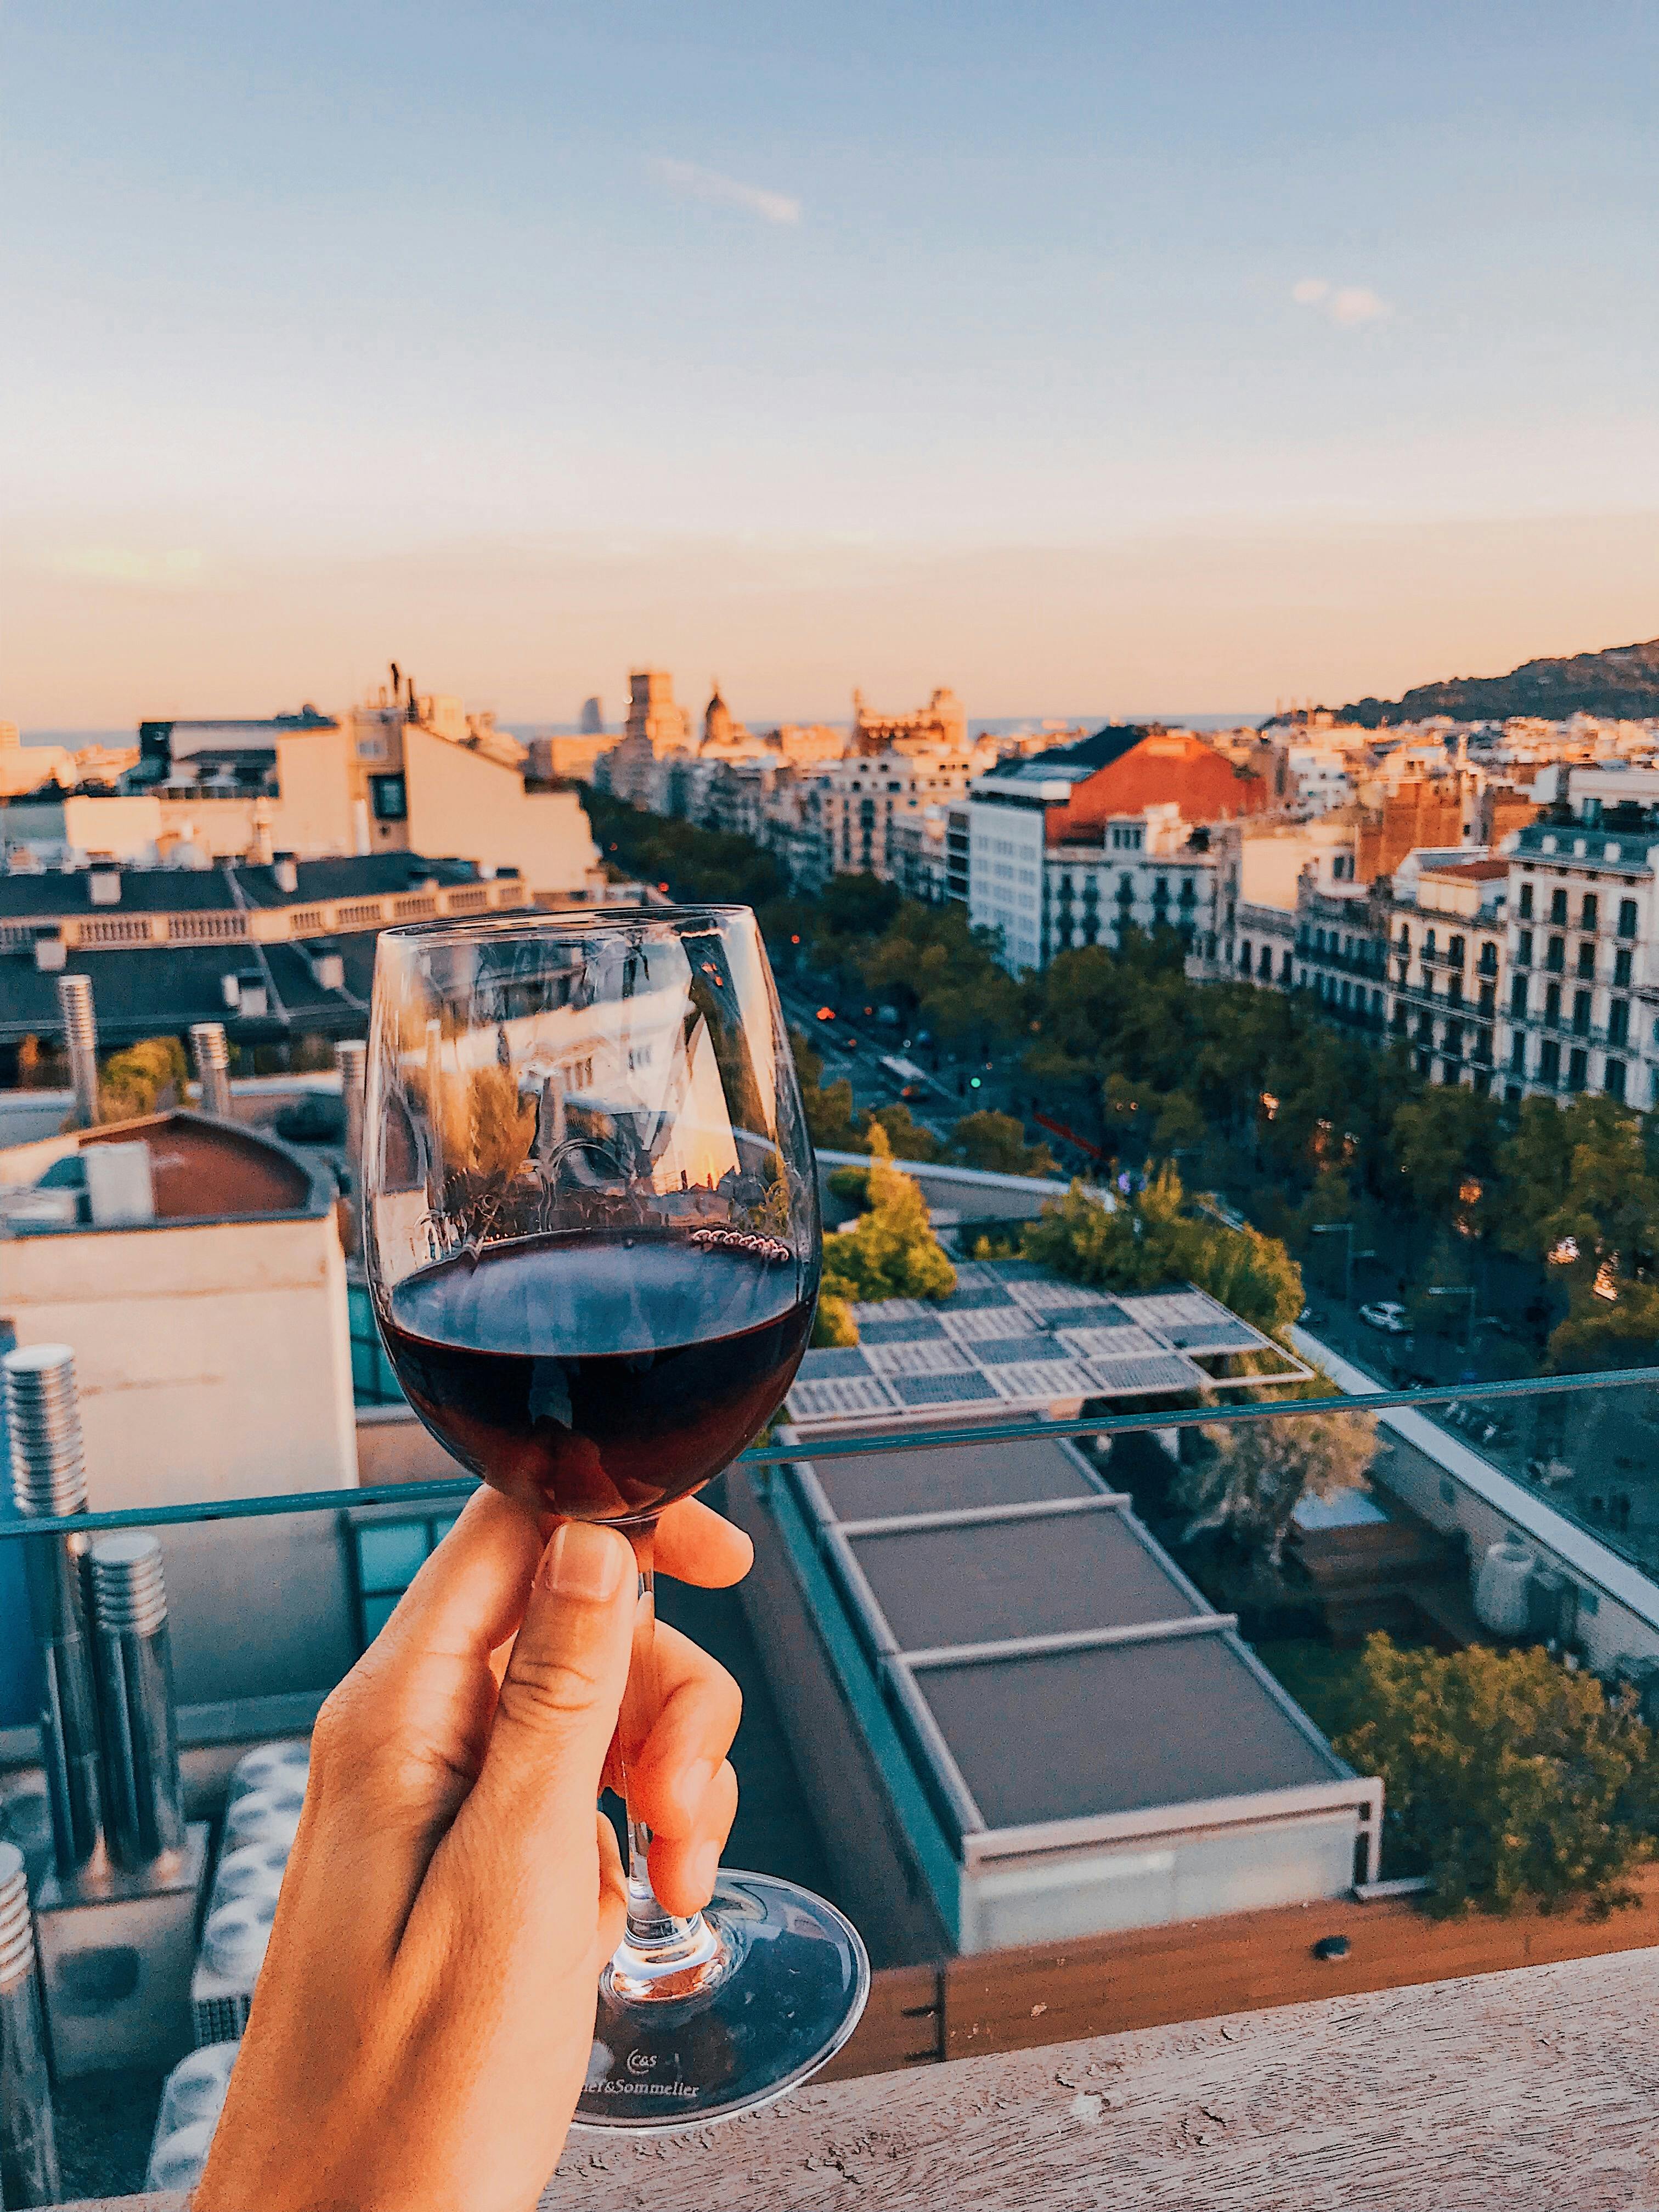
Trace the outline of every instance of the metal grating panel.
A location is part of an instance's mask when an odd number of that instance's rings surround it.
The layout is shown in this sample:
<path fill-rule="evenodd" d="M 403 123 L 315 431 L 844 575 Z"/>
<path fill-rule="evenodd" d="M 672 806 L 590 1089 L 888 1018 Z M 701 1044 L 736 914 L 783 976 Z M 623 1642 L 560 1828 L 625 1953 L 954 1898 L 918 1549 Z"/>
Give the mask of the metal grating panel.
<path fill-rule="evenodd" d="M 1053 1336 L 1038 1333 L 979 1341 L 971 1347 L 975 1360 L 988 1368 L 1020 1362 L 1065 1361 L 1068 1356 L 1066 1346 Z"/>
<path fill-rule="evenodd" d="M 809 1350 L 804 1357 L 799 1374 L 799 1380 L 811 1382 L 866 1376 L 871 1371 L 860 1349 L 853 1347 L 830 1347 Z"/>
<path fill-rule="evenodd" d="M 828 1417 L 852 1418 L 868 1413 L 890 1411 L 898 1401 L 888 1386 L 866 1374 L 862 1379 L 796 1381 L 787 1402 L 794 1419 L 819 1419 Z"/>
<path fill-rule="evenodd" d="M 1210 1379 L 1182 1356 L 1173 1353 L 1164 1356 L 1127 1359 L 1119 1362 L 1092 1358 L 1085 1363 L 1101 1393 L 1114 1396 L 1169 1391 L 1182 1391 L 1206 1387 Z"/>
<path fill-rule="evenodd" d="M 866 1356 L 871 1371 L 885 1376 L 941 1374 L 967 1370 L 972 1364 L 963 1347 L 943 1337 L 939 1342 L 890 1343 L 869 1346 Z"/>
<path fill-rule="evenodd" d="M 1248 1325 L 1238 1322 L 1218 1321 L 1201 1328 L 1170 1328 L 1164 1333 L 1177 1349 L 1219 1352 L 1264 1349 L 1268 1340 Z"/>
<path fill-rule="evenodd" d="M 940 1302 L 940 1311 L 952 1314 L 994 1309 L 1017 1310 L 1011 1293 L 999 1285 L 960 1287 L 961 1273 L 958 1270 L 958 1290 Z"/>
<path fill-rule="evenodd" d="M 1131 1325 L 1110 1326 L 1091 1326 L 1077 1328 L 1061 1326 L 1056 1330 L 1060 1341 L 1076 1355 L 1111 1359 L 1161 1352 L 1167 1348 L 1142 1328 Z"/>
<path fill-rule="evenodd" d="M 1000 1364 L 985 1370 L 999 1396 L 1010 1402 L 1081 1400 L 1097 1395 L 1097 1387 L 1083 1364 L 1061 1358 Z"/>
<path fill-rule="evenodd" d="M 1166 1334 L 1171 1328 L 1204 1326 L 1231 1318 L 1228 1310 L 1198 1291 L 1123 1297 L 1121 1304 L 1137 1322 Z"/>
<path fill-rule="evenodd" d="M 941 1339 L 945 1334 L 939 1321 L 931 1316 L 915 1320 L 872 1321 L 861 1324 L 860 1330 L 860 1343 L 866 1346 L 921 1341 Z"/>
<path fill-rule="evenodd" d="M 947 1333 L 959 1342 L 970 1345 L 1018 1334 L 1028 1340 L 1041 1334 L 1041 1326 L 1036 1319 L 1010 1302 L 995 1308 L 950 1313 L 943 1324 Z"/>
<path fill-rule="evenodd" d="M 987 1376 L 975 1370 L 957 1373 L 916 1376 L 904 1376 L 894 1377 L 890 1388 L 905 1406 L 924 1406 L 981 1401 L 995 1401 L 996 1395 Z"/>
<path fill-rule="evenodd" d="M 1103 1294 L 1078 1285 L 1049 1279 L 1018 1283 L 1015 1293 L 1020 1304 L 1035 1312 L 1047 1313 L 1069 1310 L 1103 1309 L 1111 1304 Z"/>
<path fill-rule="evenodd" d="M 881 1323 L 931 1319 L 933 1309 L 928 1304 L 918 1299 L 899 1298 L 879 1302 L 856 1302 L 851 1308 L 853 1317 L 861 1330 L 866 1322 Z"/>

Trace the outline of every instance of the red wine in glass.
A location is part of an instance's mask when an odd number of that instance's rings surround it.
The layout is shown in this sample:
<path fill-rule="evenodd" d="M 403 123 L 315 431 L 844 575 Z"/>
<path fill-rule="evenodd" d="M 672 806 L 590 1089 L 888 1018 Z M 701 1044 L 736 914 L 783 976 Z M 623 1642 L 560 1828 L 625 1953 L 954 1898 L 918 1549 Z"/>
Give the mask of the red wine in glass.
<path fill-rule="evenodd" d="M 682 1233 L 573 1232 L 495 1245 L 428 1265 L 393 1287 L 382 1335 L 409 1401 L 453 1454 L 495 1486 L 540 1514 L 617 1521 L 647 1519 L 704 1484 L 752 1439 L 785 1396 L 811 1334 L 813 1299 L 801 1295 L 796 1268 L 741 1244 L 696 1243 Z"/>

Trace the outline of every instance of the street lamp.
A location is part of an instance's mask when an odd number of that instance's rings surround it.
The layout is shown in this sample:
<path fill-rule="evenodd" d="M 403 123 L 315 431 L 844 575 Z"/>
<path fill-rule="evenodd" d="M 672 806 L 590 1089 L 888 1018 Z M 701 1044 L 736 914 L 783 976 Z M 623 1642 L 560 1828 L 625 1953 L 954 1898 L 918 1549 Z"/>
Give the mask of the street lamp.
<path fill-rule="evenodd" d="M 1473 1359 L 1473 1341 L 1478 1293 L 1475 1285 L 1432 1286 L 1426 1289 L 1426 1296 L 1434 1297 L 1468 1297 L 1469 1304 L 1466 1336 L 1466 1363 Z"/>
<path fill-rule="evenodd" d="M 1352 1242 L 1355 1225 L 1351 1222 L 1314 1224 L 1313 1234 L 1343 1234 L 1347 1240 L 1345 1249 L 1344 1304 L 1352 1304 L 1352 1267 L 1355 1258 L 1376 1258 L 1375 1250 L 1367 1250 L 1356 1255 Z"/>

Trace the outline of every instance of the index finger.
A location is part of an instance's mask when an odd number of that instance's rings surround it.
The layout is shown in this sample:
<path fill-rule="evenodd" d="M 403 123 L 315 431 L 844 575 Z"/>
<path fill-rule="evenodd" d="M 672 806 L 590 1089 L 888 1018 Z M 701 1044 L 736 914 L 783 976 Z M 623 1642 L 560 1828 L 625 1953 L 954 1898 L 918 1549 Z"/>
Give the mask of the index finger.
<path fill-rule="evenodd" d="M 667 1507 L 656 1525 L 655 1565 L 661 1572 L 678 1580 L 708 1588 L 726 1588 L 743 1579 L 753 1564 L 753 1543 L 742 1530 L 696 1498 L 687 1498 Z"/>

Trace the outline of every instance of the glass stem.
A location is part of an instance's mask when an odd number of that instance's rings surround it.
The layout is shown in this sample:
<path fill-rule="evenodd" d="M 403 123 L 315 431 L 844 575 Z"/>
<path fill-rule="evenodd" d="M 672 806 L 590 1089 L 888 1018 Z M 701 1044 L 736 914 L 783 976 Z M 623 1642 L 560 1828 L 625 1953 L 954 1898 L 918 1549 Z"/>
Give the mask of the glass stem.
<path fill-rule="evenodd" d="M 635 2002 L 680 1997 L 712 1985 L 726 1969 L 725 1947 L 700 1912 L 684 1919 L 669 1911 L 654 1893 L 649 1870 L 650 1830 L 632 1807 L 629 1776 L 641 1753 L 659 1705 L 655 1665 L 654 1523 L 629 1530 L 638 1566 L 638 1587 L 630 1668 L 617 1728 L 628 1817 L 627 1930 L 607 1972 L 612 1991 Z"/>

